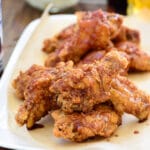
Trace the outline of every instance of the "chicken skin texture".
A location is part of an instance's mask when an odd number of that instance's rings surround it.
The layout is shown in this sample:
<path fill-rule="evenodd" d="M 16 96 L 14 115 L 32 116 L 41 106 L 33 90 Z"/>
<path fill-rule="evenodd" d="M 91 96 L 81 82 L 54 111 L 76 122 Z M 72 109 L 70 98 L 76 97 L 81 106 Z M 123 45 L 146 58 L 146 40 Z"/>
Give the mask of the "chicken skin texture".
<path fill-rule="evenodd" d="M 24 90 L 24 97 L 25 99 L 22 106 L 20 107 L 16 116 L 17 122 L 21 125 L 26 124 L 27 128 L 31 128 L 35 122 L 39 120 L 48 113 L 48 111 L 55 109 L 59 107 L 65 112 L 69 113 L 78 112 L 83 112 L 85 113 L 91 111 L 97 104 L 105 102 L 110 99 L 113 99 L 113 103 L 116 96 L 120 93 L 120 99 L 123 97 L 124 100 L 121 101 L 122 108 L 123 111 L 137 116 L 141 120 L 147 119 L 149 113 L 144 113 L 149 111 L 149 97 L 144 95 L 146 93 L 141 94 L 142 92 L 138 89 L 131 88 L 131 84 L 134 87 L 133 83 L 132 83 L 125 78 L 126 81 L 124 87 L 120 87 L 116 90 L 116 94 L 111 92 L 112 86 L 115 82 L 116 84 L 123 81 L 120 81 L 119 75 L 127 68 L 128 64 L 125 53 L 116 51 L 109 51 L 101 60 L 96 62 L 92 64 L 86 64 L 79 68 L 73 68 L 73 62 L 71 61 L 67 63 L 60 63 L 57 67 L 51 68 L 44 68 L 41 72 L 41 70 L 35 72 L 38 76 L 31 78 L 28 84 Z M 140 106 L 146 109 L 139 109 L 138 115 L 135 114 L 134 111 L 128 111 L 126 103 L 132 103 L 135 108 Z M 124 93 L 128 90 L 130 91 L 125 99 L 124 97 Z M 133 97 L 133 101 L 130 101 L 129 97 Z M 21 80 L 25 80 L 22 78 L 16 77 Z M 30 68 L 27 72 L 29 72 Z"/>
<path fill-rule="evenodd" d="M 91 112 L 85 113 L 78 113 L 76 112 L 71 114 L 67 114 L 60 110 L 56 110 L 52 112 L 52 116 L 54 119 L 55 120 L 54 127 L 53 131 L 55 136 L 58 137 L 71 140 L 71 141 L 80 142 L 85 140 L 91 137 L 99 136 L 104 137 L 108 137 L 112 135 L 116 130 L 121 123 L 121 117 L 112 107 L 102 104 L 100 105 L 95 107 Z"/>
<path fill-rule="evenodd" d="M 129 42 L 135 43 L 137 45 L 141 44 L 140 43 L 140 35 L 139 31 L 135 30 L 136 29 L 131 29 L 125 26 L 122 26 L 120 32 L 119 33 L 113 40 L 114 43 L 124 42 L 128 41 Z"/>
<path fill-rule="evenodd" d="M 78 12 L 76 13 L 77 17 L 77 22 L 76 26 L 75 31 L 70 38 L 66 38 L 68 39 L 62 44 L 63 45 L 54 51 L 55 52 L 50 53 L 46 61 L 45 60 L 45 65 L 49 67 L 50 66 L 55 66 L 58 62 L 63 61 L 65 62 L 69 60 L 73 60 L 75 63 L 79 62 L 80 58 L 85 54 L 91 49 L 104 49 L 108 47 L 112 46 L 111 41 L 118 33 L 122 23 L 122 17 L 113 13 L 108 13 L 101 10 L 96 10 L 98 11 L 88 12 Z"/>
<path fill-rule="evenodd" d="M 92 109 L 94 105 L 105 101 L 109 98 L 108 97 L 103 90 L 102 84 L 103 83 L 99 84 L 101 82 L 98 74 L 94 67 L 94 65 L 88 66 L 85 67 L 85 70 L 72 68 L 72 64 L 68 63 L 69 68 L 66 63 L 61 63 L 58 67 L 54 68 L 47 68 L 43 67 L 41 72 L 41 67 L 39 67 L 39 71 L 36 70 L 33 74 L 32 69 L 35 70 L 33 65 L 27 72 L 23 73 L 24 75 L 25 76 L 21 76 L 22 74 L 15 79 L 18 83 L 15 84 L 19 84 L 27 78 L 25 75 L 29 76 L 28 75 L 28 72 L 32 72 L 32 75 L 28 82 L 25 83 L 29 83 L 24 87 L 23 91 L 24 98 L 25 100 L 23 104 L 19 109 L 17 114 L 16 117 L 17 122 L 21 125 L 26 124 L 27 128 L 31 128 L 34 124 L 35 122 L 39 120 L 49 112 L 47 111 L 49 111 L 55 108 L 56 107 L 53 108 L 53 104 L 57 106 L 56 103 L 65 110 L 66 106 L 67 107 L 66 111 L 87 111 Z M 63 79 L 64 83 L 66 79 L 65 77 L 69 75 L 73 75 L 71 74 L 73 73 L 77 74 L 78 80 L 80 80 L 81 84 L 77 84 L 75 86 L 74 81 L 69 83 L 73 84 L 72 89 L 68 83 L 66 83 L 67 91 L 70 90 L 75 90 L 67 92 L 66 98 L 70 98 L 71 92 L 72 92 L 73 96 L 70 100 L 70 106 L 68 108 L 67 103 L 65 104 L 65 93 L 62 86 L 62 93 L 59 93 L 52 89 L 57 88 L 58 83 Z M 19 88 L 16 88 L 17 93 L 21 92 Z M 64 102 L 62 105 L 61 97 L 64 98 Z M 86 75 L 85 75 L 87 71 L 89 75 L 87 78 Z M 83 81 L 80 79 L 80 77 L 83 77 Z M 92 72 L 88 71 L 92 68 Z M 78 110 L 76 106 L 80 106 Z M 120 70 L 121 70 L 119 66 L 118 68 Z M 78 81 L 75 81 L 76 84 L 77 82 Z M 88 105 L 86 104 L 88 101 Z M 21 87 L 21 84 L 20 86 L 17 87 Z M 38 68 L 37 65 L 36 68 Z M 70 79 L 71 81 L 71 76 Z"/>
<path fill-rule="evenodd" d="M 37 76 L 40 76 L 41 72 L 40 74 L 39 72 L 45 71 L 46 68 L 41 66 L 35 65 L 32 66 L 32 67 L 25 72 L 23 72 L 21 71 L 18 77 L 14 80 L 13 81 L 12 85 L 13 87 L 16 91 L 16 93 L 17 97 L 23 100 L 25 99 L 24 96 L 24 91 L 29 83 L 31 79 Z"/>
<path fill-rule="evenodd" d="M 84 64 L 90 64 L 96 62 L 94 61 L 99 61 L 105 56 L 107 52 L 104 50 L 100 50 L 98 51 L 92 51 L 86 54 L 80 61 L 77 65 L 77 67 L 79 67 Z"/>
<path fill-rule="evenodd" d="M 111 94 L 110 98 L 116 109 L 121 113 L 125 112 L 131 114 L 132 114 L 138 118 L 139 118 L 139 121 L 143 121 L 148 118 L 150 107 L 150 97 L 142 91 L 137 88 L 134 84 L 125 77 L 119 76 L 117 79 L 119 80 L 113 79 L 111 83 L 110 96 Z"/>
<path fill-rule="evenodd" d="M 52 38 L 51 38 L 44 40 L 43 47 L 43 49 L 42 50 L 47 53 L 49 53 L 55 50 L 60 47 L 64 43 L 66 39 L 71 37 L 74 33 L 76 30 L 76 26 L 78 25 L 74 24 L 69 26 L 64 29 L 59 33 Z M 138 45 L 139 45 L 140 41 L 140 35 L 139 31 L 135 30 L 136 29 L 131 29 L 125 26 L 122 26 L 118 34 L 112 41 L 115 43 L 126 41 L 129 41 L 134 43 Z"/>
<path fill-rule="evenodd" d="M 100 103 L 104 102 L 109 99 L 109 92 L 111 80 L 117 76 L 120 73 L 128 66 L 128 62 L 126 58 L 123 53 L 119 53 L 116 51 L 112 51 L 109 53 L 107 53 L 103 59 L 99 62 L 93 63 L 95 64 L 84 65 L 80 68 L 74 68 L 65 73 L 63 77 L 55 82 L 56 83 L 50 86 L 50 91 L 53 93 L 58 94 L 57 99 L 58 105 L 61 106 L 61 109 L 66 112 L 70 113 L 74 111 L 78 111 L 87 112 L 93 109 L 93 106 Z"/>
<path fill-rule="evenodd" d="M 123 41 L 125 42 L 120 42 L 116 43 L 115 47 L 110 49 L 97 51 L 92 51 L 90 52 L 86 55 L 83 58 L 77 65 L 78 66 L 83 65 L 81 64 L 86 64 L 93 63 L 93 62 L 101 60 L 108 52 L 115 49 L 119 51 L 125 52 L 128 57 L 129 62 L 129 66 L 128 70 L 131 71 L 150 71 L 150 55 L 140 49 L 137 44 L 127 41 Z"/>
<path fill-rule="evenodd" d="M 150 71 L 150 55 L 143 51 L 135 44 L 131 42 L 119 42 L 121 43 L 117 43 L 116 46 L 119 51 L 123 51 L 124 52 L 129 56 L 130 62 L 129 67 L 130 65 L 130 70 L 133 71 L 135 70 L 140 71 Z"/>
<path fill-rule="evenodd" d="M 75 31 L 76 25 L 74 24 L 72 25 L 71 25 L 68 27 L 67 27 L 64 29 L 59 33 L 52 38 L 51 38 L 44 40 L 43 46 L 42 50 L 47 53 L 49 53 L 57 49 L 61 48 L 64 43 L 65 43 L 67 39 L 71 37 Z"/>
<path fill-rule="evenodd" d="M 35 122 L 39 120 L 43 117 L 48 113 L 48 111 L 58 108 L 56 101 L 56 96 L 49 92 L 49 87 L 51 83 L 57 79 L 59 79 L 62 74 L 60 73 L 64 70 L 65 70 L 69 69 L 72 65 L 72 63 L 66 63 L 64 68 L 64 63 L 60 63 L 57 67 L 52 69 L 43 67 L 41 66 L 33 65 L 29 70 L 24 73 L 21 73 L 14 81 L 17 88 L 16 87 L 16 91 L 17 95 L 22 95 L 23 93 L 24 100 L 25 98 L 23 105 L 21 105 L 16 116 L 16 121 L 21 125 L 26 124 L 27 128 L 31 128 L 34 124 Z M 21 88 L 21 83 L 25 83 L 23 82 L 26 81 L 26 86 L 22 87 Z M 30 78 L 28 78 L 29 73 L 30 71 L 31 75 Z M 27 78 L 28 80 L 28 81 L 26 80 Z M 36 67 L 36 71 L 35 69 Z"/>

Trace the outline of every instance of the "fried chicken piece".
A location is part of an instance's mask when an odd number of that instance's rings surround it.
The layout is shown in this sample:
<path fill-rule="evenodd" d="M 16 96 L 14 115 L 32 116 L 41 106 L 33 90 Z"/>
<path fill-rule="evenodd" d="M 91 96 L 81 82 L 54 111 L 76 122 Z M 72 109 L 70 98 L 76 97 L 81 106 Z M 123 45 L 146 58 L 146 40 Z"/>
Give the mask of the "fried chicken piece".
<path fill-rule="evenodd" d="M 59 48 L 54 52 L 49 55 L 45 63 L 46 66 L 55 66 L 58 62 L 63 61 L 65 62 L 69 60 L 73 60 L 75 63 L 79 61 L 81 57 L 91 49 L 95 49 L 100 48 L 104 49 L 110 45 L 112 39 L 119 33 L 119 29 L 121 28 L 122 21 L 122 17 L 116 14 L 112 13 L 103 12 L 102 10 L 96 10 L 98 11 L 90 12 L 78 12 L 76 13 L 77 17 L 76 32 L 69 38 L 63 43 L 62 47 Z"/>
<path fill-rule="evenodd" d="M 130 81 L 127 78 L 119 76 L 117 79 L 113 79 L 111 83 L 110 95 L 111 100 L 113 103 L 115 107 L 120 113 L 125 112 L 132 114 L 137 117 L 141 121 L 142 121 L 148 118 L 150 107 L 150 97 L 144 93 L 144 92 L 140 90 Z"/>
<path fill-rule="evenodd" d="M 83 56 L 83 60 L 82 58 L 79 63 L 77 65 L 78 67 L 84 64 L 90 64 L 96 62 L 94 61 L 99 61 L 106 55 L 106 51 L 105 50 L 102 50 L 98 51 L 92 51 L 88 53 L 84 58 Z"/>
<path fill-rule="evenodd" d="M 117 43 L 120 42 L 124 42 L 128 41 L 134 43 L 138 45 L 140 44 L 140 36 L 139 31 L 136 31 L 138 30 L 127 28 L 129 27 L 122 26 L 122 27 L 119 33 L 113 40 L 113 42 Z"/>
<path fill-rule="evenodd" d="M 66 40 L 67 39 L 69 38 L 74 34 L 75 30 L 75 24 L 72 25 L 68 26 L 70 27 L 67 27 L 64 29 L 59 33 L 52 38 L 51 38 L 44 40 L 43 45 L 43 46 L 42 50 L 47 53 L 49 53 L 57 49 L 63 45 Z"/>
<path fill-rule="evenodd" d="M 76 111 L 88 112 L 89 111 L 93 109 L 94 105 L 107 101 L 109 99 L 114 99 L 117 101 L 119 99 L 115 98 L 115 93 L 109 92 L 112 88 L 113 82 L 117 82 L 115 83 L 122 82 L 123 79 L 117 75 L 121 75 L 124 70 L 128 67 L 128 61 L 127 61 L 125 53 L 121 53 L 116 51 L 111 51 L 105 55 L 100 62 L 96 62 L 95 64 L 83 65 L 80 69 L 78 68 L 74 68 L 68 72 L 66 72 L 64 76 L 53 84 L 50 88 L 50 92 L 58 94 L 57 99 L 58 104 L 64 112 L 70 113 Z M 129 81 L 124 77 L 125 83 L 124 81 L 124 86 L 122 86 L 116 91 L 116 95 L 120 94 L 120 99 L 123 97 L 124 101 L 122 100 L 121 102 L 124 107 L 124 112 L 132 114 L 139 118 L 139 120 L 142 120 L 147 119 L 150 107 L 150 101 L 149 96 L 148 96 L 140 90 L 136 88 L 136 90 L 130 86 L 135 87 L 134 84 Z M 128 103 L 130 103 L 132 107 L 130 111 L 128 111 Z M 127 97 L 124 97 L 124 92 L 125 94 L 127 89 L 129 92 Z M 129 98 L 133 98 L 131 97 L 135 98 L 135 102 L 132 103 Z M 134 111 L 136 109 L 139 111 L 138 114 L 135 114 Z M 140 104 L 141 109 L 138 109 L 138 108 Z M 139 99 L 140 101 L 136 100 Z M 132 109 L 133 106 L 133 111 Z"/>
<path fill-rule="evenodd" d="M 94 65 L 91 65 L 86 68 L 81 69 L 79 68 L 72 69 L 65 73 L 63 77 L 55 82 L 55 84 L 51 85 L 50 88 L 50 92 L 53 93 L 57 94 L 57 101 L 58 105 L 62 108 L 63 111 L 71 113 L 74 111 L 80 111 L 87 112 L 93 109 L 93 106 L 100 103 L 107 101 L 109 98 L 108 96 L 103 89 L 103 86 L 98 73 Z"/>
<path fill-rule="evenodd" d="M 97 61 L 99 61 L 110 51 L 114 51 L 115 50 L 116 51 L 118 49 L 114 48 L 110 48 L 112 49 L 108 49 L 108 51 L 106 50 L 92 51 L 88 53 L 88 54 L 84 56 L 82 60 L 80 60 L 80 61 L 76 66 L 76 67 L 80 67 L 85 64 L 89 64 L 93 63 Z M 129 65 L 126 69 L 122 70 L 122 73 L 119 73 L 126 76 L 129 69 Z M 126 57 L 128 60 L 129 62 L 129 59 L 127 55 L 126 56 Z"/>
<path fill-rule="evenodd" d="M 101 61 L 94 64 L 90 64 L 81 66 L 81 68 L 73 68 L 64 74 L 64 75 L 61 79 L 57 80 L 54 84 L 50 86 L 50 91 L 57 94 L 57 99 L 58 105 L 60 105 L 63 111 L 71 113 L 71 112 L 76 111 L 88 112 L 88 111 L 92 110 L 94 105 L 107 101 L 109 99 L 109 95 L 108 92 L 111 80 L 116 77 L 116 75 L 120 73 L 127 67 L 128 63 L 128 61 L 124 57 L 124 53 L 119 53 L 116 51 L 112 51 L 106 55 L 105 56 Z"/>
<path fill-rule="evenodd" d="M 32 67 L 25 72 L 23 72 L 21 71 L 18 77 L 14 80 L 13 81 L 12 85 L 13 87 L 16 91 L 16 93 L 17 97 L 23 100 L 24 98 L 24 91 L 30 81 L 31 78 L 35 78 L 33 77 L 40 75 L 35 72 L 44 71 L 45 71 L 45 69 L 47 68 L 36 65 L 33 65 Z"/>
<path fill-rule="evenodd" d="M 107 53 L 107 51 L 103 50 L 99 51 L 93 51 L 89 53 L 81 60 L 80 61 L 76 66 L 76 67 L 80 67 L 85 64 L 89 64 L 93 63 L 97 61 L 100 61 Z M 123 71 L 119 74 L 126 76 L 129 69 L 129 67 L 125 68 L 127 69 L 121 70 Z M 108 51 L 114 50 L 118 50 L 114 48 L 110 48 L 112 49 Z M 129 58 L 127 56 L 127 58 L 129 62 Z"/>
<path fill-rule="evenodd" d="M 52 105 L 55 100 L 52 99 L 54 99 L 52 95 L 49 94 L 49 90 L 48 90 L 50 82 L 51 82 L 52 78 L 45 73 L 47 75 L 45 76 L 42 72 L 41 77 L 38 78 L 38 80 L 35 78 L 33 78 L 24 90 L 24 94 L 25 100 L 22 106 L 20 107 L 16 116 L 16 119 L 17 123 L 21 125 L 26 124 L 27 126 L 27 128 L 31 128 L 34 124 L 37 121 L 47 114 L 49 110 L 53 109 L 53 107 Z"/>
<path fill-rule="evenodd" d="M 31 75 L 29 80 L 25 82 L 28 84 L 25 86 L 23 90 L 24 91 L 23 93 L 25 100 L 23 104 L 19 109 L 16 115 L 16 121 L 21 125 L 26 124 L 27 126 L 27 128 L 31 128 L 34 124 L 35 122 L 39 120 L 43 117 L 51 110 L 58 109 L 58 106 L 56 102 L 56 96 L 58 95 L 53 95 L 53 94 L 49 92 L 49 87 L 51 83 L 57 79 L 59 79 L 61 75 L 64 75 L 60 72 L 63 72 L 73 66 L 71 62 L 66 63 L 68 64 L 60 63 L 56 68 L 50 69 L 52 68 L 47 68 L 39 66 L 40 67 L 34 66 L 29 69 L 29 70 L 22 74 L 24 75 L 23 77 L 21 73 L 19 77 L 16 78 L 20 80 L 16 80 L 14 81 L 19 81 L 17 84 L 23 83 L 24 79 L 27 79 L 29 71 L 30 72 L 32 72 L 32 75 Z M 19 89 L 20 88 L 16 89 L 17 93 L 21 90 Z M 39 69 L 35 70 L 35 67 Z M 19 88 L 20 86 L 22 90 L 22 88 L 20 85 Z M 64 66 L 65 64 L 65 68 Z"/>
<path fill-rule="evenodd" d="M 80 142 L 92 137 L 99 136 L 104 137 L 108 137 L 112 135 L 116 130 L 117 128 L 121 123 L 121 116 L 117 114 L 115 110 L 109 106 L 107 106 L 102 104 L 98 106 L 97 105 L 95 109 L 90 112 L 86 113 L 78 113 L 66 114 L 62 111 L 60 110 L 56 110 L 52 112 L 52 117 L 54 118 L 55 122 L 53 132 L 56 137 L 58 137 L 71 140 L 71 141 Z"/>
<path fill-rule="evenodd" d="M 125 42 L 116 43 L 115 47 L 116 47 L 116 50 L 125 52 L 127 55 L 130 63 L 129 64 L 129 71 L 150 71 L 150 55 L 145 52 L 141 50 L 140 49 L 137 45 L 137 44 L 130 42 L 125 41 Z M 115 48 L 110 48 L 110 49 L 99 51 L 93 51 L 89 53 L 79 62 L 78 66 L 83 65 L 81 64 L 86 64 L 95 62 L 97 60 L 101 60 L 106 54 L 108 52 L 115 49 Z"/>
<path fill-rule="evenodd" d="M 143 51 L 139 49 L 139 47 L 135 44 L 131 42 L 122 42 L 118 43 L 115 45 L 119 51 L 127 52 L 125 53 L 129 56 L 130 62 L 129 67 L 130 65 L 130 70 L 146 71 L 150 71 L 150 55 Z"/>

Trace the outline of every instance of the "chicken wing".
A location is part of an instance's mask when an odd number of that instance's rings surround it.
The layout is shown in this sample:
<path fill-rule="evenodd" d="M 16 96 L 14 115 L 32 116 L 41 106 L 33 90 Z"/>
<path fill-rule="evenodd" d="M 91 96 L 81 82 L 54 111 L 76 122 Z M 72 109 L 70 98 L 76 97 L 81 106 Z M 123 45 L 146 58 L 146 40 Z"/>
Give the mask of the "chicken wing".
<path fill-rule="evenodd" d="M 112 107 L 103 105 L 98 105 L 100 106 L 96 106 L 96 108 L 90 112 L 86 113 L 80 113 L 66 114 L 62 111 L 60 110 L 56 110 L 52 112 L 52 117 L 54 118 L 55 122 L 53 131 L 55 136 L 58 137 L 63 137 L 64 139 L 68 139 L 72 141 L 80 142 L 87 139 L 91 137 L 97 136 L 108 137 L 112 135 L 120 124 L 121 122 L 121 116 L 117 114 L 115 110 Z"/>

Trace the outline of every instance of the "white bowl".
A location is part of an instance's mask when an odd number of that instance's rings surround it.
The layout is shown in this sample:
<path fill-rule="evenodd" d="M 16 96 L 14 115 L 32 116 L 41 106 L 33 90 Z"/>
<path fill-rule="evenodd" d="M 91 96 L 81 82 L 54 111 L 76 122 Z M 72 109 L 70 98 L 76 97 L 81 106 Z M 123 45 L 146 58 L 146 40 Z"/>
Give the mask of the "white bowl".
<path fill-rule="evenodd" d="M 41 10 L 44 10 L 47 5 L 51 2 L 55 5 L 54 6 L 52 9 L 52 12 L 58 12 L 59 10 L 67 8 L 72 6 L 78 3 L 80 1 L 78 0 L 26 0 L 30 5 Z"/>

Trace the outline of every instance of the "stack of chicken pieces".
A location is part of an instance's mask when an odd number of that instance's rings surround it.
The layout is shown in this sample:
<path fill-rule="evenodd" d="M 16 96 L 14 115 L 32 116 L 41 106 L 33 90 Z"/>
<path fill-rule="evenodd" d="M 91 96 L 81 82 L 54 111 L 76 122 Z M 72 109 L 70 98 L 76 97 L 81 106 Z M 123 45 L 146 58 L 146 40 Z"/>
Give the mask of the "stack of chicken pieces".
<path fill-rule="evenodd" d="M 147 120 L 150 109 L 150 97 L 135 86 L 132 82 L 127 79 L 128 71 L 132 71 L 136 70 L 141 71 L 150 71 L 150 56 L 140 49 L 140 37 L 138 31 L 123 26 L 123 17 L 117 14 L 105 12 L 101 10 L 97 10 L 92 12 L 77 12 L 77 23 L 66 28 L 54 37 L 44 41 L 43 51 L 49 54 L 44 66 L 33 65 L 26 72 L 21 72 L 13 82 L 13 86 L 16 91 L 16 94 L 19 98 L 24 100 L 16 115 L 16 122 L 21 125 L 26 125 L 28 129 L 32 128 L 36 122 L 49 113 L 55 120 L 54 127 L 54 134 L 55 136 L 79 142 L 95 136 L 108 137 L 112 135 L 121 123 L 121 119 L 124 112 L 136 116 L 141 121 Z"/>

